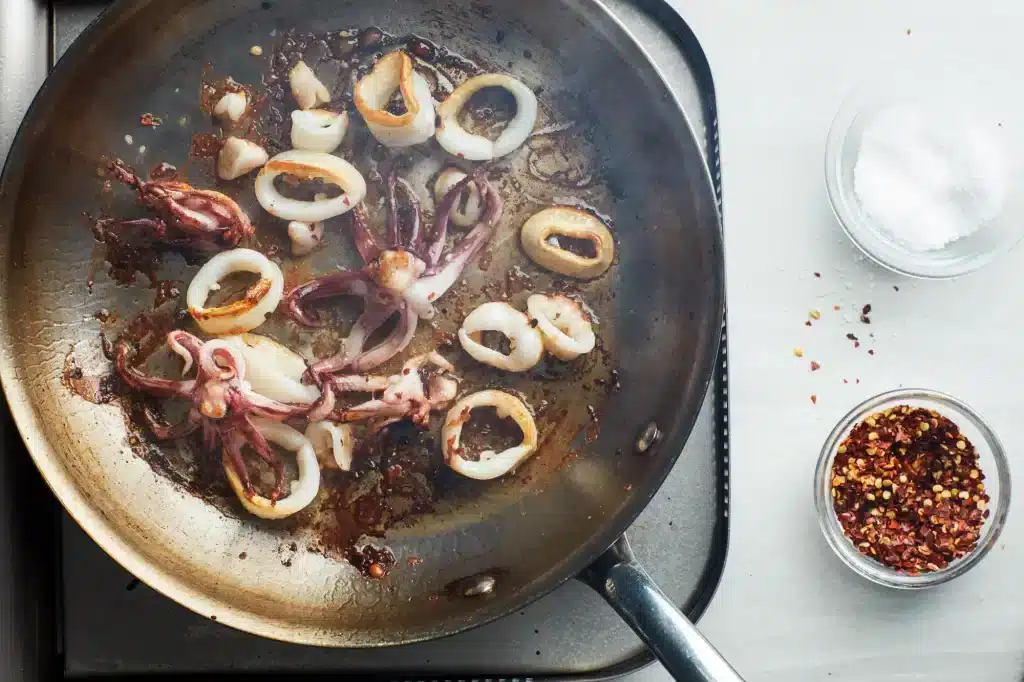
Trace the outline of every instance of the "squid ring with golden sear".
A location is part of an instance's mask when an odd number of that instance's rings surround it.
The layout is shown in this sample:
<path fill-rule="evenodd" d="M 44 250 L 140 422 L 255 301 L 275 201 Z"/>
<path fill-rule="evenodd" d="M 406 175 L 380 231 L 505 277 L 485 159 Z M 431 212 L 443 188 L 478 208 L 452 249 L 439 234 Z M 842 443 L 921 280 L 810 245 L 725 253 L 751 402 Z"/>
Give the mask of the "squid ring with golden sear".
<path fill-rule="evenodd" d="M 560 274 L 580 279 L 593 279 L 607 271 L 614 259 L 615 249 L 613 237 L 603 222 L 591 213 L 571 206 L 555 206 L 539 212 L 526 221 L 521 230 L 521 243 L 528 256 L 540 266 Z M 558 242 L 559 237 L 590 242 L 594 255 L 580 255 L 562 247 Z"/>
<path fill-rule="evenodd" d="M 268 213 L 284 220 L 311 223 L 322 221 L 346 213 L 362 201 L 366 194 L 366 183 L 359 171 L 347 161 L 327 153 L 298 150 L 292 150 L 278 154 L 264 165 L 257 177 L 254 188 L 257 200 Z M 321 201 L 305 201 L 284 196 L 273 183 L 280 174 L 287 174 L 302 180 L 321 179 L 325 182 L 337 185 L 344 192 L 339 196 Z"/>
<path fill-rule="evenodd" d="M 435 134 L 435 112 L 430 86 L 425 77 L 415 71 L 412 59 L 403 51 L 395 51 L 386 55 L 379 60 L 371 72 L 358 81 L 353 92 L 355 106 L 365 121 L 370 131 L 381 144 L 395 148 L 407 147 L 424 142 Z M 402 114 L 393 114 L 385 110 L 395 90 L 400 90 L 406 111 Z"/>
<path fill-rule="evenodd" d="M 596 344 L 596 337 L 593 330 L 591 317 L 579 302 L 563 295 L 553 294 L 534 294 L 527 299 L 527 307 L 530 317 L 537 322 L 537 328 L 543 336 L 545 349 L 560 360 L 568 361 L 593 350 Z"/>
<path fill-rule="evenodd" d="M 442 431 L 442 450 L 446 464 L 459 474 L 478 480 L 489 480 L 504 475 L 535 452 L 538 446 L 538 431 L 532 414 L 528 406 L 518 398 L 506 392 L 497 390 L 484 390 L 465 397 L 456 403 L 447 414 Z M 498 453 L 492 450 L 482 451 L 476 461 L 465 458 L 465 450 L 460 444 L 461 435 L 464 424 L 469 421 L 471 410 L 483 407 L 494 407 L 499 418 L 512 418 L 523 434 L 523 441 L 518 445 Z"/>
<path fill-rule="evenodd" d="M 262 324 L 268 315 L 275 310 L 283 295 L 284 278 L 279 266 L 257 251 L 240 248 L 219 253 L 205 263 L 190 283 L 186 293 L 186 301 L 189 312 L 203 331 L 209 334 L 238 334 L 252 330 Z M 206 307 L 206 301 L 211 292 L 220 288 L 220 280 L 235 272 L 246 272 L 258 274 L 260 278 L 258 282 L 248 289 L 243 299 L 224 305 L 210 308 Z"/>
<path fill-rule="evenodd" d="M 535 366 L 540 360 L 544 349 L 542 335 L 531 324 L 529 317 L 504 302 L 489 302 L 483 304 L 474 310 L 467 316 L 458 332 L 459 341 L 468 354 L 478 361 L 506 371 L 519 372 L 525 371 Z M 507 355 L 484 345 L 480 339 L 480 333 L 486 331 L 498 331 L 509 339 L 511 350 Z"/>
<path fill-rule="evenodd" d="M 450 154 L 473 161 L 485 161 L 502 157 L 518 149 L 530 135 L 536 120 L 538 107 L 536 96 L 532 90 L 513 77 L 502 74 L 483 74 L 471 78 L 460 85 L 436 108 L 441 123 L 436 133 L 437 142 Z M 481 135 L 473 134 L 465 130 L 458 121 L 459 113 L 473 95 L 480 90 L 488 87 L 499 87 L 510 93 L 516 100 L 516 113 L 496 140 L 492 141 Z"/>

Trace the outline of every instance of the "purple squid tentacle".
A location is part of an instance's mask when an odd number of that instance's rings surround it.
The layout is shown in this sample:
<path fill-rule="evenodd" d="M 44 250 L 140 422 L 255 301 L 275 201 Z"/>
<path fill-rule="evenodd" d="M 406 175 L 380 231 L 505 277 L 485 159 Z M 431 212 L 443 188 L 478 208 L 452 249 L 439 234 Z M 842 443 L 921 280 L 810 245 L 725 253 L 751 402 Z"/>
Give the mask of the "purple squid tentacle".
<path fill-rule="evenodd" d="M 128 345 L 122 342 L 117 345 L 115 363 L 116 370 L 121 379 L 132 389 L 152 394 L 158 397 L 173 398 L 190 398 L 194 390 L 196 384 L 194 380 L 172 380 L 148 376 L 144 374 L 130 364 L 128 356 L 129 352 Z"/>
<path fill-rule="evenodd" d="M 378 257 L 382 250 L 377 243 L 368 225 L 368 217 L 364 206 L 360 203 L 350 212 L 352 233 L 356 248 L 365 264 L 368 264 Z"/>
<path fill-rule="evenodd" d="M 360 270 L 344 270 L 316 278 L 293 289 L 286 297 L 284 303 L 284 311 L 289 317 L 302 326 L 309 328 L 319 327 L 321 323 L 319 314 L 307 307 L 309 303 L 322 299 L 342 295 L 350 295 L 367 296 L 371 291 L 371 285 L 366 274 Z"/>
<path fill-rule="evenodd" d="M 423 236 L 422 223 L 422 209 L 420 201 L 413 188 L 405 179 L 396 176 L 397 188 L 401 189 L 409 210 L 409 223 L 405 234 L 403 237 L 400 221 L 399 224 L 398 245 L 403 246 L 418 257 L 423 258 L 422 247 Z M 399 208 L 396 201 L 391 211 L 397 222 L 399 215 Z"/>
<path fill-rule="evenodd" d="M 144 411 L 143 415 L 148 427 L 158 440 L 171 440 L 189 436 L 202 425 L 202 416 L 194 407 L 181 422 L 172 425 L 164 423 L 148 409 Z"/>
<path fill-rule="evenodd" d="M 464 178 L 451 188 L 444 196 L 437 208 L 436 215 L 436 223 L 425 253 L 425 259 L 429 271 L 436 267 L 441 258 L 447 237 L 448 224 L 452 213 L 461 194 L 468 186 L 470 182 L 476 182 L 483 196 L 485 188 L 477 180 L 475 173 Z"/>
<path fill-rule="evenodd" d="M 169 348 L 176 354 L 182 358 L 183 362 L 182 376 L 187 375 L 195 363 L 198 363 L 203 341 L 197 337 L 183 330 L 175 330 L 168 333 L 167 340 Z"/>
<path fill-rule="evenodd" d="M 267 441 L 248 418 L 242 418 L 238 426 L 239 431 L 248 442 L 264 461 L 273 468 L 275 479 L 275 484 L 270 498 L 272 503 L 277 501 L 283 492 L 284 486 L 284 464 L 272 449 Z"/>
<path fill-rule="evenodd" d="M 419 306 L 418 311 L 429 308 L 431 304 L 445 294 L 455 283 L 469 264 L 483 249 L 492 237 L 503 210 L 503 202 L 495 189 L 485 180 L 480 185 L 482 199 L 488 202 L 486 212 L 479 223 L 449 252 L 445 254 L 437 268 L 428 271 L 405 291 L 405 298 Z"/>
<path fill-rule="evenodd" d="M 309 422 L 321 421 L 327 418 L 334 410 L 336 403 L 336 394 L 334 386 L 331 381 L 325 381 L 321 383 L 321 396 L 305 416 L 305 419 Z"/>
<path fill-rule="evenodd" d="M 408 306 L 403 304 L 399 310 L 400 316 L 398 323 L 389 336 L 381 343 L 373 348 L 362 353 L 352 359 L 350 366 L 354 373 L 362 373 L 370 370 L 385 362 L 404 350 L 411 343 L 417 327 L 418 317 Z"/>
<path fill-rule="evenodd" d="M 310 368 L 309 374 L 315 377 L 334 373 L 347 367 L 353 359 L 360 355 L 367 339 L 389 319 L 397 310 L 397 304 L 393 302 L 369 301 L 365 310 L 350 331 L 342 346 L 340 352 L 329 358 L 319 361 Z"/>
<path fill-rule="evenodd" d="M 222 440 L 220 430 L 215 426 L 213 421 L 204 419 L 201 423 L 202 434 L 201 432 L 203 447 L 206 452 L 214 452 L 218 444 Z"/>
<path fill-rule="evenodd" d="M 385 191 L 385 195 L 387 207 L 386 230 L 388 249 L 396 249 L 400 247 L 399 211 L 396 194 L 397 176 L 395 172 L 391 171 L 386 178 Z"/>
<path fill-rule="evenodd" d="M 264 396 L 248 389 L 239 398 L 240 404 L 234 407 L 235 413 L 244 413 L 276 421 L 282 421 L 306 414 L 312 407 L 308 404 L 289 404 L 280 402 Z"/>
<path fill-rule="evenodd" d="M 242 448 L 245 442 L 245 436 L 233 429 L 223 433 L 221 440 L 223 444 L 222 452 L 226 464 L 234 469 L 240 480 L 247 498 L 252 499 L 255 493 L 242 453 Z"/>

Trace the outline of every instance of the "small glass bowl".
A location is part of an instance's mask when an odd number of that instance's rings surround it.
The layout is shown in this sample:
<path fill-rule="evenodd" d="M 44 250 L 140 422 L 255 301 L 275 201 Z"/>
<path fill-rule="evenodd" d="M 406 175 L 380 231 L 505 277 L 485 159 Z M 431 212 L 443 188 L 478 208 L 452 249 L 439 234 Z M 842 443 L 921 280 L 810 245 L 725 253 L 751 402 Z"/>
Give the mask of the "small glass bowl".
<path fill-rule="evenodd" d="M 994 546 L 1005 523 L 1010 501 L 1010 477 L 1006 455 L 998 438 L 977 412 L 954 397 L 925 389 L 902 389 L 881 394 L 861 403 L 840 420 L 827 439 L 821 451 L 815 472 L 814 495 L 820 526 L 828 543 L 843 562 L 858 574 L 881 585 L 904 589 L 924 588 L 944 583 L 964 573 L 978 563 Z M 990 497 L 989 514 L 974 551 L 937 571 L 912 575 L 893 569 L 862 554 L 844 533 L 833 507 L 831 492 L 832 466 L 838 447 L 856 425 L 872 414 L 897 405 L 907 405 L 934 410 L 954 422 L 974 445 L 979 454 L 980 467 L 985 476 L 986 490 Z"/>
<path fill-rule="evenodd" d="M 868 85 L 859 88 L 845 100 L 832 123 L 828 135 L 825 163 L 826 188 L 833 212 L 847 235 L 861 251 L 878 263 L 900 274 L 924 279 L 943 279 L 957 277 L 977 270 L 1014 246 L 1024 234 L 1021 224 L 1024 213 L 1024 192 L 1018 191 L 1024 171 L 1020 158 L 1024 155 L 1024 129 L 1008 111 L 1000 94 L 1006 87 L 964 79 L 943 80 L 941 88 L 929 88 L 923 84 L 935 81 L 933 69 L 922 74 L 906 71 L 897 76 L 879 77 Z M 909 107 L 949 130 L 961 129 L 968 125 L 984 127 L 1000 147 L 1005 174 L 1001 212 L 996 217 L 984 223 L 973 233 L 934 250 L 916 249 L 898 240 L 879 226 L 863 209 L 854 189 L 854 172 L 863 135 L 876 116 L 894 106 Z"/>

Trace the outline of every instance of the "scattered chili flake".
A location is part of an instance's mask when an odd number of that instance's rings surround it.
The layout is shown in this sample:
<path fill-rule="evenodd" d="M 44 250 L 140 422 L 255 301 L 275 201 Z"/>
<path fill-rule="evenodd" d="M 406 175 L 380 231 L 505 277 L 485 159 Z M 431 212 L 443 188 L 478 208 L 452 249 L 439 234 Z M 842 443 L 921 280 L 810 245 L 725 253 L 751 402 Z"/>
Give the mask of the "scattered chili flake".
<path fill-rule="evenodd" d="M 793 352 L 796 357 L 803 357 L 804 353 L 803 349 L 799 347 L 795 347 Z"/>
<path fill-rule="evenodd" d="M 900 289 L 899 288 L 897 285 L 894 285 L 893 288 L 896 292 L 899 292 Z"/>
<path fill-rule="evenodd" d="M 841 309 L 839 305 L 834 305 L 833 308 L 833 310 L 837 312 Z"/>
<path fill-rule="evenodd" d="M 813 273 L 816 278 L 821 278 L 821 273 L 819 272 L 815 272 Z"/>
<path fill-rule="evenodd" d="M 863 555 L 899 571 L 915 574 L 939 570 L 974 550 L 990 512 L 977 451 L 954 423 L 937 412 L 918 407 L 901 405 L 873 414 L 857 424 L 838 448 L 832 467 L 831 493 L 835 512 L 845 534 Z"/>
<path fill-rule="evenodd" d="M 851 333 L 846 333 L 846 338 L 852 341 L 858 341 L 858 337 L 855 335 Z"/>
<path fill-rule="evenodd" d="M 863 315 L 867 315 L 871 313 L 872 307 L 870 303 L 864 305 L 861 311 Z"/>
<path fill-rule="evenodd" d="M 811 321 L 807 320 L 809 321 L 805 321 L 805 326 L 810 327 L 812 327 L 812 325 Z"/>
<path fill-rule="evenodd" d="M 844 384 L 848 384 L 848 380 L 845 378 L 842 379 L 842 380 Z"/>
<path fill-rule="evenodd" d="M 869 316 L 862 314 L 860 317 L 860 321 L 865 324 L 871 324 L 871 320 Z"/>
<path fill-rule="evenodd" d="M 813 371 L 817 371 L 819 370 L 821 366 L 818 362 L 814 361 L 810 361 L 810 369 L 813 373 Z"/>
<path fill-rule="evenodd" d="M 155 116 L 150 113 L 145 113 L 140 116 L 140 124 L 144 126 L 151 127 L 155 127 L 159 126 L 163 123 L 162 118 Z"/>
<path fill-rule="evenodd" d="M 873 356 L 875 353 L 873 349 L 869 349 L 868 352 L 868 354 Z"/>
<path fill-rule="evenodd" d="M 816 404 L 817 402 L 817 396 L 813 394 L 810 397 L 812 404 Z"/>

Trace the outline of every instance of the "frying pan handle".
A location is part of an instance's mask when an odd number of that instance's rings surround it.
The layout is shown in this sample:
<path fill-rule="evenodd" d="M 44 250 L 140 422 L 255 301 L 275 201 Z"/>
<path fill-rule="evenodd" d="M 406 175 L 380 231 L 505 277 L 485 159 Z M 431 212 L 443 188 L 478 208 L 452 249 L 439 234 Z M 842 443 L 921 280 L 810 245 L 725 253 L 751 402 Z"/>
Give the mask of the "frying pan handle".
<path fill-rule="evenodd" d="M 623 535 L 579 577 L 603 596 L 607 601 L 644 641 L 673 677 L 677 680 L 711 682 L 743 682 L 741 677 L 657 586 L 636 560 L 625 537 Z"/>

